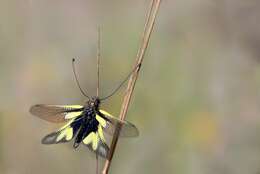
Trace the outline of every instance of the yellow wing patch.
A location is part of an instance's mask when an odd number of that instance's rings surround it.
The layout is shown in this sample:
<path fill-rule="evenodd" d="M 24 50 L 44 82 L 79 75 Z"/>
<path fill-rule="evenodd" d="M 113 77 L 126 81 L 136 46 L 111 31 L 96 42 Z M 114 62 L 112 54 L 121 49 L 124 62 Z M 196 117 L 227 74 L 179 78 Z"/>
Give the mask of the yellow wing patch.
<path fill-rule="evenodd" d="M 87 145 L 91 143 L 93 139 L 93 138 L 95 135 L 94 131 L 93 133 L 92 131 L 83 141 L 84 144 Z"/>
<path fill-rule="evenodd" d="M 82 113 L 82 111 L 77 111 L 79 112 L 69 112 L 65 114 L 65 119 L 72 119 L 81 115 Z M 65 106 L 61 106 L 64 107 L 64 108 L 69 110 L 74 109 L 80 109 L 83 107 L 80 105 L 63 105 Z M 56 106 L 55 104 L 54 106 Z"/>
<path fill-rule="evenodd" d="M 72 139 L 73 135 L 73 129 L 71 128 L 67 128 L 66 133 L 66 138 L 64 138 L 68 141 Z"/>
<path fill-rule="evenodd" d="M 73 129 L 70 127 L 67 128 L 61 131 L 59 135 L 57 136 L 56 141 L 57 142 L 58 142 L 64 138 L 65 138 L 66 141 L 68 141 L 72 139 L 73 135 Z"/>
<path fill-rule="evenodd" d="M 104 127 L 106 126 L 106 120 L 101 117 L 98 115 L 96 115 L 96 118 L 103 128 Z"/>
<path fill-rule="evenodd" d="M 99 140 L 104 138 L 103 133 L 102 136 L 99 131 L 95 133 L 93 132 L 91 132 L 83 141 L 84 144 L 87 145 L 91 145 L 92 149 L 95 151 L 97 150 L 99 143 L 101 140 Z M 102 137 L 101 139 L 100 134 Z M 102 132 L 102 129 L 101 130 Z"/>
<path fill-rule="evenodd" d="M 109 113 L 103 110 L 98 110 L 103 114 L 111 117 L 115 117 L 113 116 Z"/>
<path fill-rule="evenodd" d="M 81 105 L 51 105 L 49 106 L 62 107 L 68 109 L 80 109 L 84 107 Z"/>
<path fill-rule="evenodd" d="M 70 119 L 80 116 L 82 113 L 82 111 L 78 111 L 80 112 L 70 112 L 65 115 L 65 119 Z"/>

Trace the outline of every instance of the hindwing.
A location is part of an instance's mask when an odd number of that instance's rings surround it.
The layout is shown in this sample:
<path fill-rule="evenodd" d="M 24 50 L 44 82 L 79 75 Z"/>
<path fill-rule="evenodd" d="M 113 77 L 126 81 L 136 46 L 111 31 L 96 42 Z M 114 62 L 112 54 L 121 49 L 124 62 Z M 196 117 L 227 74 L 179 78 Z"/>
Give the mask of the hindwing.
<path fill-rule="evenodd" d="M 83 144 L 87 146 L 88 148 L 96 153 L 100 156 L 104 158 L 107 158 L 109 150 L 109 148 L 106 143 L 105 140 L 103 133 L 103 131 L 101 125 L 98 125 L 98 130 L 95 132 L 90 132 L 83 140 Z"/>
<path fill-rule="evenodd" d="M 42 144 L 55 144 L 68 142 L 72 140 L 74 138 L 78 131 L 80 127 L 81 123 L 81 118 L 76 118 L 78 119 L 73 119 L 71 120 L 61 128 L 57 131 L 51 133 L 46 136 L 42 139 Z"/>

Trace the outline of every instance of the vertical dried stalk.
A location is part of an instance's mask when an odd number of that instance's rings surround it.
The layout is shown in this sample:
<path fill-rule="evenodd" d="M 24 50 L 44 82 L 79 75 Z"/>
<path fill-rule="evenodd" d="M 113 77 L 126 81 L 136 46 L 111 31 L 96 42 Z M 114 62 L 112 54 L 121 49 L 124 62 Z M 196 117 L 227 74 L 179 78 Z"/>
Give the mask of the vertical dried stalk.
<path fill-rule="evenodd" d="M 97 48 L 97 87 L 96 96 L 99 97 L 100 80 L 100 67 L 99 69 L 100 65 L 100 27 L 98 27 L 98 33 Z"/>
<path fill-rule="evenodd" d="M 100 27 L 98 27 L 98 32 L 97 47 L 97 87 L 96 96 L 99 97 L 100 81 Z M 99 170 L 98 159 L 98 155 L 96 152 L 96 174 L 97 174 L 99 173 L 98 168 Z"/>
<path fill-rule="evenodd" d="M 161 2 L 161 0 L 152 0 L 152 3 L 148 13 L 147 18 L 144 29 L 144 32 L 142 38 L 142 42 L 140 47 L 138 51 L 136 62 L 135 61 L 134 67 L 138 67 L 131 76 L 127 87 L 122 105 L 120 115 L 120 119 L 123 120 L 125 119 L 129 106 L 130 102 L 132 96 L 136 81 L 138 77 L 140 68 L 148 45 L 155 21 L 156 16 Z M 117 143 L 120 132 L 120 125 L 118 125 L 113 137 L 111 144 L 110 151 L 108 157 L 108 158 L 105 163 L 102 173 L 104 174 L 108 174 L 108 173 L 114 153 Z"/>

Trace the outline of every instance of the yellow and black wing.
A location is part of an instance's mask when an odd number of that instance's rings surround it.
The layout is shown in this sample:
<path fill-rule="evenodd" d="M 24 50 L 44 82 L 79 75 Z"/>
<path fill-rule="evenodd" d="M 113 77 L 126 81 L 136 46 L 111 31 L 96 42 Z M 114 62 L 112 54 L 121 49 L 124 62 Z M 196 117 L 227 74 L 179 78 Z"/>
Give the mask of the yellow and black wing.
<path fill-rule="evenodd" d="M 127 121 L 123 121 L 113 116 L 107 112 L 103 110 L 99 110 L 99 114 L 97 115 L 96 116 L 97 121 L 98 120 L 104 131 L 105 132 L 111 135 L 113 135 L 116 128 L 117 124 L 121 124 L 120 136 L 123 137 L 135 137 L 139 135 L 139 132 L 136 126 L 133 124 Z"/>
<path fill-rule="evenodd" d="M 44 120 L 51 122 L 58 123 L 67 122 L 64 126 L 57 131 L 51 133 L 46 136 L 42 139 L 42 144 L 55 144 L 67 142 L 73 139 L 75 135 L 79 129 L 81 124 L 82 113 L 84 108 L 80 105 L 51 105 L 39 104 L 31 107 L 30 110 L 31 114 L 32 114 Z"/>
<path fill-rule="evenodd" d="M 57 131 L 49 134 L 42 139 L 42 144 L 55 144 L 68 142 L 73 139 L 75 135 L 78 130 L 78 127 L 73 126 L 73 123 L 78 122 L 73 119 L 71 120 L 61 128 Z"/>
<path fill-rule="evenodd" d="M 107 145 L 104 137 L 102 128 L 100 124 L 99 124 L 96 132 L 93 131 L 88 134 L 83 140 L 83 144 L 87 146 L 88 146 L 88 148 L 96 153 L 100 156 L 104 158 L 106 158 L 108 157 L 109 147 Z"/>
<path fill-rule="evenodd" d="M 52 105 L 39 104 L 32 106 L 30 109 L 30 113 L 42 119 L 50 122 L 59 123 L 65 122 L 77 117 L 81 115 L 83 111 L 83 106 L 79 105 Z"/>

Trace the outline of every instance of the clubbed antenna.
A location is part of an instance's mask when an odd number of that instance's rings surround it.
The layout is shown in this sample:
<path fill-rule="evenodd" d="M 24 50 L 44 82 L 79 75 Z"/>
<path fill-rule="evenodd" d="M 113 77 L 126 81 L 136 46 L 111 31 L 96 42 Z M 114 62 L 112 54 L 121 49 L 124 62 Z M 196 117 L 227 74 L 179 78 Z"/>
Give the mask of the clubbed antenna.
<path fill-rule="evenodd" d="M 105 100 L 109 98 L 115 94 L 123 85 L 130 77 L 132 74 L 134 72 L 138 69 L 140 68 L 141 64 L 138 64 L 138 65 L 134 67 L 134 68 L 127 76 L 113 91 L 112 93 L 107 96 L 100 99 L 101 100 Z"/>
<path fill-rule="evenodd" d="M 78 77 L 75 70 L 75 61 L 76 61 L 74 57 L 72 60 L 72 67 L 75 79 L 78 87 L 83 95 L 89 99 L 91 98 L 82 90 L 82 89 L 79 82 Z"/>

